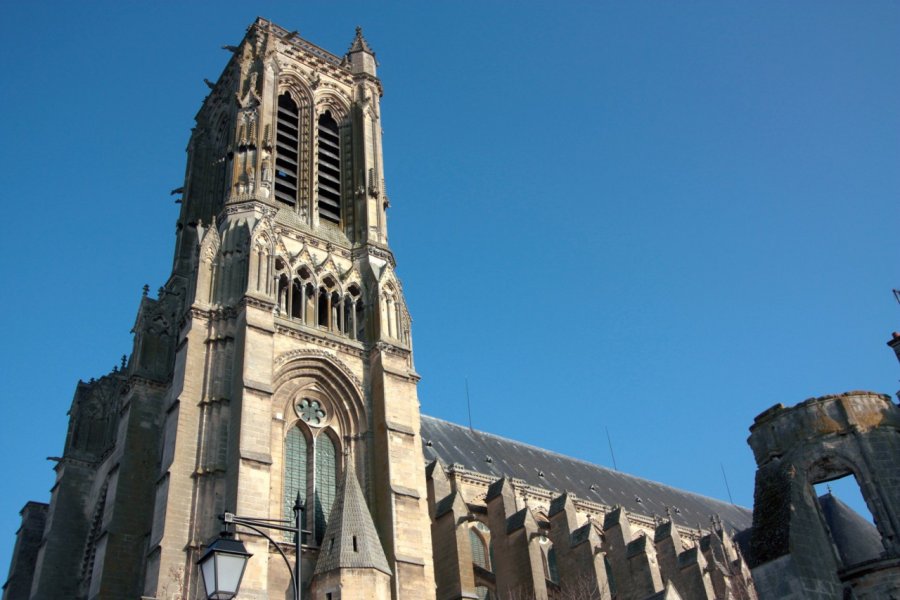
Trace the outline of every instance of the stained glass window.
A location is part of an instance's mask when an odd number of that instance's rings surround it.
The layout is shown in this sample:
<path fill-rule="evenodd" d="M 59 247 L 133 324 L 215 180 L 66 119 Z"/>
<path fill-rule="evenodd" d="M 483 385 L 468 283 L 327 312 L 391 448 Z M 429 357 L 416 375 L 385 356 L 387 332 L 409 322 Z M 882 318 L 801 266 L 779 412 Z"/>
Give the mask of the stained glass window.
<path fill-rule="evenodd" d="M 321 543 L 327 525 L 328 519 L 336 493 L 337 466 L 336 451 L 334 444 L 328 435 L 322 434 L 316 438 L 315 463 L 316 476 L 315 487 L 315 533 L 316 541 Z"/>
<path fill-rule="evenodd" d="M 489 589 L 484 586 L 477 586 L 475 590 L 477 597 L 481 600 L 491 600 L 492 596 Z"/>
<path fill-rule="evenodd" d="M 472 529 L 470 529 L 469 534 L 473 560 L 473 563 L 481 568 L 488 569 L 485 553 L 484 543 L 481 537 Z"/>
<path fill-rule="evenodd" d="M 301 501 L 305 503 L 307 491 L 307 440 L 299 427 L 294 427 L 288 432 L 285 443 L 284 478 L 284 493 L 283 498 L 285 518 L 294 520 L 293 507 L 298 491 L 301 496 Z"/>
<path fill-rule="evenodd" d="M 547 553 L 547 563 L 549 575 L 548 579 L 553 582 L 558 583 L 559 581 L 559 576 L 556 555 L 555 549 L 551 547 Z"/>

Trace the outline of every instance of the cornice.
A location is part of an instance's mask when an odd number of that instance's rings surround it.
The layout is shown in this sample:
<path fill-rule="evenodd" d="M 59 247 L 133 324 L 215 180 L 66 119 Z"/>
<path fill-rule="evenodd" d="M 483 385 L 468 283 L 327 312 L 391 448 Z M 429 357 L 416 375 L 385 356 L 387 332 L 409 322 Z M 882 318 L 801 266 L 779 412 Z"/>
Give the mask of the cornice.
<path fill-rule="evenodd" d="M 352 252 L 352 256 L 354 260 L 365 257 L 372 256 L 385 260 L 390 264 L 392 268 L 396 269 L 396 262 L 393 254 L 391 250 L 382 246 L 369 243 L 364 245 L 354 248 Z"/>
<path fill-rule="evenodd" d="M 373 348 L 378 351 L 400 357 L 405 358 L 409 357 L 411 353 L 411 350 L 405 347 L 399 346 L 387 341 L 379 341 L 374 344 Z M 420 377 L 416 374 L 413 371 L 410 376 L 419 379 Z"/>
<path fill-rule="evenodd" d="M 305 331 L 305 327 L 280 317 L 275 317 L 275 330 L 276 334 L 280 334 L 337 350 L 360 358 L 364 357 L 366 353 L 364 348 L 360 342 L 354 343 L 350 340 L 343 340 L 334 336 L 326 336 L 321 333 Z"/>

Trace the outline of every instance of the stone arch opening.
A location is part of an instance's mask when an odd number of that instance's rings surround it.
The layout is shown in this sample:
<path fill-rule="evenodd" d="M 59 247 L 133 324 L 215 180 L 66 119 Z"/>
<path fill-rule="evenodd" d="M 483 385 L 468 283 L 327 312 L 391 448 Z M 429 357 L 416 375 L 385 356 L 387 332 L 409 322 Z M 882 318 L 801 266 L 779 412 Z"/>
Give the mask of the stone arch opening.
<path fill-rule="evenodd" d="M 877 528 L 877 521 L 868 505 L 865 491 L 860 484 L 856 471 L 845 458 L 829 455 L 821 458 L 810 466 L 807 477 L 808 493 L 812 494 L 812 504 L 817 510 L 821 525 L 829 541 L 837 563 L 842 568 L 846 568 L 883 557 L 885 550 L 884 540 Z"/>

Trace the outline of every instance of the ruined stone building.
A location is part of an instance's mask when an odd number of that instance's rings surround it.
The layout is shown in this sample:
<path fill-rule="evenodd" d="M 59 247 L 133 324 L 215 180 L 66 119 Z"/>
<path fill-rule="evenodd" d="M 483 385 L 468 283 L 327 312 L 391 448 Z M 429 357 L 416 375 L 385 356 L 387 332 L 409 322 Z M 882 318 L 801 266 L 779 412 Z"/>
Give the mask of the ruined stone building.
<path fill-rule="evenodd" d="M 171 276 L 153 297 L 145 290 L 134 325 L 134 348 L 119 370 L 77 385 L 70 412 L 70 423 L 49 504 L 27 503 L 2 599 L 204 599 L 196 562 L 202 550 L 220 532 L 222 512 L 275 519 L 289 517 L 297 494 L 304 498 L 303 597 L 328 600 L 365 598 L 403 600 L 567 598 L 611 600 L 840 597 L 845 586 L 862 599 L 866 589 L 895 594 L 900 550 L 900 494 L 898 408 L 887 397 L 861 393 L 808 401 L 793 409 L 773 408 L 755 420 L 750 441 L 759 464 L 755 512 L 426 416 L 419 413 L 410 321 L 389 240 L 380 118 L 382 89 L 373 52 L 359 30 L 345 55 L 337 56 L 262 18 L 252 24 L 197 114 L 190 142 Z M 238 530 L 251 556 L 239 599 L 288 598 L 290 577 L 273 545 L 253 532 Z M 879 526 L 854 521 L 837 499 L 819 503 L 809 484 L 848 473 L 856 475 Z"/>

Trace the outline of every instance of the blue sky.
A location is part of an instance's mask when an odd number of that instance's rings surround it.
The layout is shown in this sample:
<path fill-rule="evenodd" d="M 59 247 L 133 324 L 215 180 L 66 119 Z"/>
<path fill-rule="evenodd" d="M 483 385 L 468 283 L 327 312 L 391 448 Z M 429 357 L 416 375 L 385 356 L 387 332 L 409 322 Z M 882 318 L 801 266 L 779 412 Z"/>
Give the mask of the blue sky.
<path fill-rule="evenodd" d="M 221 45 L 237 43 L 257 13 L 336 53 L 343 53 L 361 24 L 381 63 L 390 234 L 411 312 L 423 412 L 465 424 L 465 377 L 469 382 L 474 426 L 611 467 L 605 429 L 609 429 L 620 470 L 727 500 L 722 465 L 736 503 L 751 506 L 755 465 L 745 441 L 754 416 L 772 405 L 859 388 L 892 394 L 897 387 L 897 362 L 885 344 L 900 317 L 890 289 L 900 286 L 897 225 L 900 220 L 900 2 L 673 2 L 233 3 L 29 2 L 4 6 L 1 175 L 6 219 L 0 254 L 5 284 L 0 313 L 0 363 L 7 386 L 0 425 L 7 490 L 0 500 L 0 569 L 7 566 L 21 507 L 29 499 L 47 501 L 54 477 L 47 457 L 61 454 L 75 382 L 106 373 L 131 346 L 130 330 L 144 282 L 155 290 L 169 275 L 177 209 L 168 191 L 181 185 L 192 117 L 228 58 Z"/>

